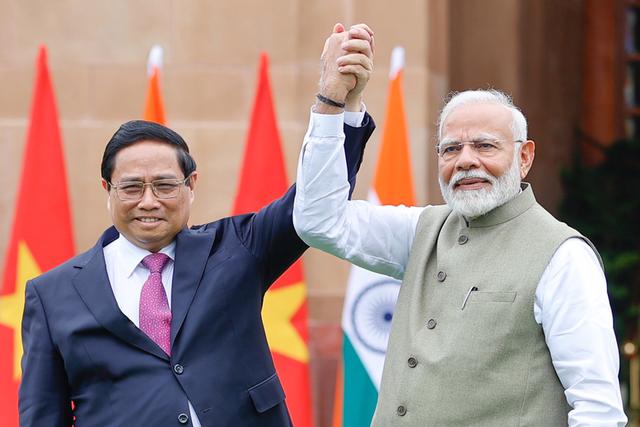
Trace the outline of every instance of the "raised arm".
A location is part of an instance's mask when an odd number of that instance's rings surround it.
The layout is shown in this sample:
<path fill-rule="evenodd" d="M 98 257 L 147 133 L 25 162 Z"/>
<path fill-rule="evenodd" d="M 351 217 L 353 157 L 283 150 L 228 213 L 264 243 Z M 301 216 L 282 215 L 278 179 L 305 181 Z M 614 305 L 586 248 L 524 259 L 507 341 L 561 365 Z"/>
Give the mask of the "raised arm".
<path fill-rule="evenodd" d="M 280 276 L 308 247 L 298 236 L 294 228 L 292 219 L 294 198 L 297 191 L 297 184 L 294 184 L 283 197 L 276 200 L 255 213 L 237 216 L 232 219 L 236 230 L 244 245 L 257 257 L 266 260 L 263 264 L 267 269 L 268 283 Z M 340 150 L 348 178 L 346 195 L 350 196 L 355 185 L 357 173 L 361 165 L 366 143 L 374 129 L 375 125 L 369 115 L 365 114 L 361 127 L 354 127 L 346 125 L 339 131 L 343 135 L 340 141 Z"/>
<path fill-rule="evenodd" d="M 421 208 L 377 206 L 361 201 L 348 202 L 350 183 L 344 155 L 342 125 L 343 115 L 334 108 L 327 107 L 319 101 L 312 112 L 309 128 L 305 137 L 299 160 L 297 178 L 297 190 L 293 218 L 296 231 L 303 241 L 312 246 L 371 270 L 398 278 L 403 275 Z M 323 76 L 320 87 L 321 91 L 325 89 L 323 84 L 340 78 L 339 73 L 349 71 L 356 76 L 366 74 L 367 62 L 362 58 L 370 52 L 363 42 L 369 34 L 372 43 L 372 34 L 367 26 L 356 26 L 345 32 L 335 32 L 327 41 L 323 55 Z M 354 100 L 343 93 L 327 91 L 326 96 L 336 96 L 340 101 Z M 358 90 L 359 98 L 363 87 L 359 78 L 353 90 Z M 331 67 L 334 63 L 339 65 L 332 71 Z"/>
<path fill-rule="evenodd" d="M 265 284 L 269 284 L 285 271 L 308 247 L 297 235 L 292 221 L 293 204 L 296 186 L 292 186 L 284 196 L 266 206 L 257 213 L 233 217 L 235 229 L 241 240 L 251 253 L 261 260 L 265 270 Z M 348 126 L 343 123 L 343 107 L 338 107 L 318 100 L 317 108 L 331 110 L 339 110 L 340 114 L 331 117 L 339 116 L 340 120 L 314 120 L 309 126 L 322 128 L 332 134 L 336 133 L 341 135 L 339 143 L 347 177 L 347 194 L 350 195 L 355 184 L 356 174 L 360 167 L 365 145 L 375 126 L 368 114 L 360 112 L 361 100 L 361 90 L 369 76 L 363 66 L 359 68 L 357 77 L 351 72 L 340 74 L 335 58 L 331 58 L 332 66 L 323 67 L 318 99 L 327 98 L 338 104 L 348 104 L 354 111 L 350 113 L 355 126 Z M 359 54 L 358 59 L 371 66 L 369 57 L 373 52 L 369 48 L 365 54 Z M 370 36 L 368 32 L 355 44 L 361 49 L 363 44 L 369 45 Z M 334 34 L 344 33 L 343 26 L 335 25 Z M 357 93 L 353 91 L 360 82 Z M 338 129 L 333 129 L 334 124 Z"/>

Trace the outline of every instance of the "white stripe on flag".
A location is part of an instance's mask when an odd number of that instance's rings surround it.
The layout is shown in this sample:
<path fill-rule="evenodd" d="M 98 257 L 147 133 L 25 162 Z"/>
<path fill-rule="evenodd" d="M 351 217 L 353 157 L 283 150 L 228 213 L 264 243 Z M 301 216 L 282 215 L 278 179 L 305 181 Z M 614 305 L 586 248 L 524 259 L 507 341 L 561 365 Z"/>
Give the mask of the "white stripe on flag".
<path fill-rule="evenodd" d="M 376 388 L 379 389 L 393 312 L 399 291 L 401 282 L 386 276 L 371 272 L 356 266 L 352 266 L 349 277 L 342 317 L 342 327 L 344 332 L 349 338 L 355 350 L 362 362 Z M 369 202 L 379 205 L 379 199 L 372 189 L 369 194 Z"/>

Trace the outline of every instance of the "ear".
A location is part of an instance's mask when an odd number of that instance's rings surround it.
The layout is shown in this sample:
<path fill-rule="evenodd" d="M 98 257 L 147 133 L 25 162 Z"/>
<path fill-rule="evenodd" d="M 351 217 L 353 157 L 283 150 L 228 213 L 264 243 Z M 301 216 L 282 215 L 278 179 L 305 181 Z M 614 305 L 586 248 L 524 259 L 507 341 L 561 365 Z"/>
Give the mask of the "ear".
<path fill-rule="evenodd" d="M 195 196 L 195 188 L 198 176 L 198 175 L 197 171 L 195 171 L 191 174 L 189 182 L 190 194 L 190 203 L 193 203 Z"/>
<path fill-rule="evenodd" d="M 107 191 L 107 209 L 110 213 L 111 209 L 111 201 L 109 189 L 109 185 L 107 181 L 103 179 L 101 179 L 101 184 L 103 188 Z"/>
<path fill-rule="evenodd" d="M 520 159 L 520 178 L 524 179 L 528 173 L 532 165 L 535 155 L 535 142 L 532 140 L 528 140 L 523 142 L 519 153 Z"/>

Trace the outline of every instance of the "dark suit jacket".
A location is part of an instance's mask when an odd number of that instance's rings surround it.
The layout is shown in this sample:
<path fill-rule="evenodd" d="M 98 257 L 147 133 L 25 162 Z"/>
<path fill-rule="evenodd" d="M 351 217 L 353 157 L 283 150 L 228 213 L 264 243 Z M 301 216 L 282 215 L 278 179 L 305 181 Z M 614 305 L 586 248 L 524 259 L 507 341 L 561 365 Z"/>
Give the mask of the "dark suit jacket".
<path fill-rule="evenodd" d="M 109 228 L 93 248 L 28 283 L 22 333 L 24 346 L 23 377 L 19 395 L 20 422 L 22 426 L 71 426 L 75 422 L 75 426 L 178 426 L 180 414 L 189 414 L 187 400 L 191 401 L 203 426 L 291 426 L 282 388 L 272 361 L 261 319 L 262 298 L 269 287 L 307 248 L 297 235 L 291 222 L 295 185 L 282 197 L 255 213 L 226 218 L 201 226 L 184 229 L 177 235 L 172 293 L 171 356 L 167 355 L 119 310 L 106 273 L 103 248 L 119 235 L 114 227 Z M 348 137 L 345 146 L 352 184 L 361 161 L 364 146 L 375 126 L 367 115 L 363 128 L 344 127 Z"/>

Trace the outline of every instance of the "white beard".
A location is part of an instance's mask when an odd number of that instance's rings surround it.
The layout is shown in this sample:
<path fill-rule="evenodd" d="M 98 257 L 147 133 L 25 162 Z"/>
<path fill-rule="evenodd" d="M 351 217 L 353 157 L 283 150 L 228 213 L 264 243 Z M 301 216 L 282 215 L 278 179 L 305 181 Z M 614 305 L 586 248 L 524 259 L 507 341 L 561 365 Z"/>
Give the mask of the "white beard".
<path fill-rule="evenodd" d="M 521 180 L 519 170 L 519 157 L 516 150 L 512 164 L 509 170 L 499 177 L 496 177 L 484 172 L 476 170 L 466 171 L 459 171 L 452 176 L 448 184 L 443 181 L 441 176 L 439 176 L 439 182 L 442 195 L 448 205 L 453 211 L 462 215 L 467 218 L 474 218 L 483 215 L 514 198 L 519 193 Z M 485 179 L 491 183 L 490 189 L 466 190 L 454 190 L 455 184 L 464 178 L 476 178 Z"/>

